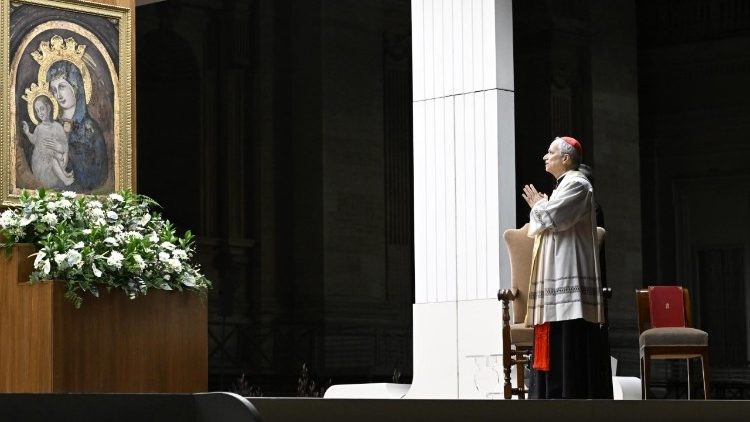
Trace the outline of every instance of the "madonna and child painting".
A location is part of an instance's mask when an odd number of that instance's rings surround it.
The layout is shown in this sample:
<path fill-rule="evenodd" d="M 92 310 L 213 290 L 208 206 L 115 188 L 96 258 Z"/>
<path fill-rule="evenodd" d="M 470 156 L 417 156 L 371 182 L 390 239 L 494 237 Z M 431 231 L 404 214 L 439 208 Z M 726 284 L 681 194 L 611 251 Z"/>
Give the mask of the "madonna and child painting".
<path fill-rule="evenodd" d="M 10 172 L 3 198 L 19 193 L 21 189 L 42 188 L 73 191 L 86 194 L 103 194 L 129 187 L 122 174 L 131 172 L 130 148 L 129 129 L 123 132 L 122 125 L 130 122 L 130 101 L 121 102 L 121 54 L 130 54 L 128 37 L 121 37 L 122 30 L 130 31 L 130 22 L 123 19 L 122 11 L 96 8 L 90 5 L 75 6 L 68 2 L 4 1 L 2 7 L 9 8 L 10 26 L 7 38 L 10 97 L 9 165 L 3 164 Z M 122 51 L 122 39 L 127 40 L 127 52 Z"/>

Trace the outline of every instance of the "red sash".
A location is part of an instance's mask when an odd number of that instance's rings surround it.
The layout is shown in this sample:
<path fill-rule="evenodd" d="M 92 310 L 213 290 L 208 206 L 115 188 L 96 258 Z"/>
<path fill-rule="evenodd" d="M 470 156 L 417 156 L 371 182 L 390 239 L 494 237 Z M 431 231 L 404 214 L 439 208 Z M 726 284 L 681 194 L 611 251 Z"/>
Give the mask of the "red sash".
<path fill-rule="evenodd" d="M 550 371 L 550 347 L 549 343 L 550 327 L 549 321 L 534 327 L 534 348 L 533 353 L 534 359 L 532 368 L 540 371 Z"/>

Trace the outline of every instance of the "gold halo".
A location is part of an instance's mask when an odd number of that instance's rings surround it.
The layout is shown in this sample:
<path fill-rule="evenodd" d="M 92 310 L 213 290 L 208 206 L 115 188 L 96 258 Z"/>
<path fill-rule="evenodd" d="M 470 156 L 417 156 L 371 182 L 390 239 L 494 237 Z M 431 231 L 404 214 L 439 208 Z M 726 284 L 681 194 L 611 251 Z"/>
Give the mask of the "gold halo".
<path fill-rule="evenodd" d="M 33 105 L 37 98 L 41 96 L 45 96 L 51 101 L 52 107 L 52 119 L 57 119 L 59 115 L 59 104 L 49 90 L 49 84 L 45 82 L 44 84 L 38 85 L 36 83 L 32 83 L 31 87 L 26 89 L 25 94 L 20 97 L 27 102 L 27 109 L 30 120 L 37 126 L 39 123 Z"/>
<path fill-rule="evenodd" d="M 47 72 L 52 65 L 60 61 L 67 61 L 79 68 L 83 80 L 86 104 L 89 104 L 92 96 L 92 83 L 90 74 L 88 68 L 83 59 L 86 46 L 85 44 L 78 45 L 74 38 L 70 37 L 64 40 L 60 35 L 53 35 L 49 41 L 44 41 L 40 42 L 39 49 L 31 53 L 32 57 L 39 63 L 38 78 L 39 85 L 47 83 Z"/>

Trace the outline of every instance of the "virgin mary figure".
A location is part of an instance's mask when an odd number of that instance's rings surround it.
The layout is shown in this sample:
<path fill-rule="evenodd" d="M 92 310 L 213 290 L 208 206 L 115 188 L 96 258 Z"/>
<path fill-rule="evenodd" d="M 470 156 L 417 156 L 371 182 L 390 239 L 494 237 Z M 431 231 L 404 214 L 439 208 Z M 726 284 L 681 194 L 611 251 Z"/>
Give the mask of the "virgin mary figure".
<path fill-rule="evenodd" d="M 82 193 L 89 192 L 100 186 L 108 179 L 108 162 L 107 149 L 103 135 L 98 122 L 90 116 L 86 103 L 86 95 L 83 80 L 80 69 L 73 63 L 66 61 L 58 61 L 51 66 L 47 72 L 47 79 L 50 85 L 50 90 L 58 103 L 61 111 L 59 119 L 68 135 L 68 165 L 66 170 L 73 172 L 75 180 L 68 188 Z"/>

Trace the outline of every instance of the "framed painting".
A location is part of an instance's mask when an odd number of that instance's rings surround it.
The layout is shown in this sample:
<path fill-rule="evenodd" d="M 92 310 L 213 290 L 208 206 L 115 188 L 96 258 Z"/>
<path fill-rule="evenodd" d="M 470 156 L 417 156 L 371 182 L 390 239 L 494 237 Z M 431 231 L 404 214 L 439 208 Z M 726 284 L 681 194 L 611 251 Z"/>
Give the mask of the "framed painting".
<path fill-rule="evenodd" d="M 131 86 L 132 72 L 132 12 L 127 8 L 82 1 L 24 0 L 15 1 L 1 0 L 1 13 L 0 84 L 3 89 L 0 118 L 4 129 L 0 136 L 0 200 L 4 206 L 16 203 L 21 190 L 40 188 L 73 191 L 82 194 L 104 194 L 133 187 L 132 104 Z"/>

